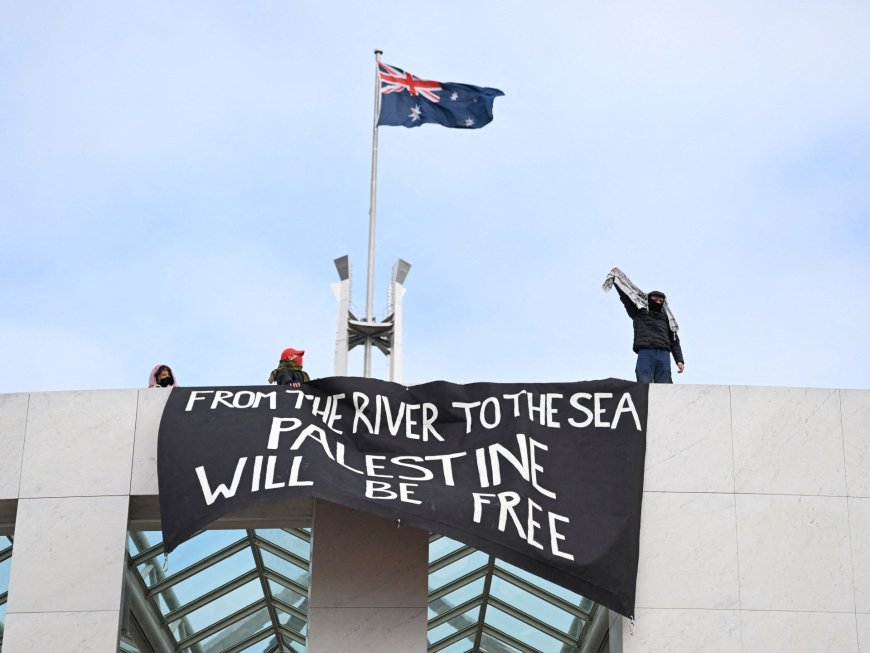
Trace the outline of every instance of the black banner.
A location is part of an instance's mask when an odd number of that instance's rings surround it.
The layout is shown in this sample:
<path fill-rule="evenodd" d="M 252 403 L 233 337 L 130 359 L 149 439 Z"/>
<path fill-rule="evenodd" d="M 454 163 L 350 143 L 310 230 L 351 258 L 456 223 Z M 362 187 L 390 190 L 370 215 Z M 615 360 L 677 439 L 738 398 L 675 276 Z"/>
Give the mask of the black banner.
<path fill-rule="evenodd" d="M 465 385 L 437 382 L 411 387 L 373 379 L 331 376 L 296 388 L 270 386 L 173 389 L 163 412 L 159 430 L 158 467 L 164 548 L 167 553 L 217 518 L 255 504 L 313 496 L 451 537 L 581 594 L 627 616 L 633 616 L 638 553 L 649 386 L 615 379 L 570 383 L 501 384 L 481 383 Z"/>

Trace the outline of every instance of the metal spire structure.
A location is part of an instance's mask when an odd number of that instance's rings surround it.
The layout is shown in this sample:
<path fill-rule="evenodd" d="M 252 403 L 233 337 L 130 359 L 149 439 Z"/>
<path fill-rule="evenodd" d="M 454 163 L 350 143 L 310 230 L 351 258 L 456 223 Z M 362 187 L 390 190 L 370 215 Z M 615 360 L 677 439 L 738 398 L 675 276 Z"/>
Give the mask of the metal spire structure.
<path fill-rule="evenodd" d="M 388 296 L 388 314 L 383 321 L 367 320 L 360 320 L 350 309 L 352 273 L 350 259 L 347 255 L 334 260 L 340 281 L 331 285 L 338 304 L 334 375 L 339 376 L 347 376 L 349 351 L 360 345 L 366 346 L 369 352 L 373 346 L 381 351 L 388 359 L 388 380 L 402 383 L 403 320 L 403 299 L 405 291 L 404 282 L 412 265 L 399 258 L 393 266 Z M 371 377 L 370 361 L 363 376 Z"/>
<path fill-rule="evenodd" d="M 369 223 L 366 303 L 364 319 L 360 319 L 350 311 L 351 265 L 347 255 L 334 259 L 340 281 L 332 287 L 339 304 L 334 372 L 338 376 L 347 376 L 348 351 L 359 345 L 364 346 L 364 377 L 371 377 L 372 347 L 378 348 L 388 359 L 388 380 L 401 382 L 402 350 L 402 302 L 405 290 L 403 285 L 411 265 L 399 258 L 393 267 L 388 299 L 388 315 L 381 323 L 374 319 L 373 303 L 376 211 L 377 189 L 378 122 L 380 110 L 380 57 L 383 52 L 377 48 L 374 52 L 376 65 Z"/>

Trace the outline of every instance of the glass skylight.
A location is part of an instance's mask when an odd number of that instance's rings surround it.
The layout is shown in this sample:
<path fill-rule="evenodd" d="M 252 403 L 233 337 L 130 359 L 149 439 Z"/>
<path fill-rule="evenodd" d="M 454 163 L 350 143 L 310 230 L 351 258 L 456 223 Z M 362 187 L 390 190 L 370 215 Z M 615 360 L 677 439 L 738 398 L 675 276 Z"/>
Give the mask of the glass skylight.
<path fill-rule="evenodd" d="M 144 605 L 165 643 L 178 653 L 302 653 L 306 652 L 308 594 L 311 533 L 309 529 L 205 530 L 172 553 L 165 571 L 160 532 L 131 532 L 128 540 L 130 592 L 138 592 L 144 601 L 129 600 L 130 605 Z M 578 651 L 596 605 L 585 598 L 449 538 L 432 533 L 429 548 L 429 618 L 428 647 L 430 653 L 564 653 Z M 141 625 L 135 617 L 124 621 L 118 650 L 124 653 L 141 653 L 136 644 L 136 627 Z M 4 578 L 3 539 L 0 539 L 0 591 Z M 11 555 L 11 539 L 4 540 Z M 0 593 L 0 609 L 6 596 Z"/>
<path fill-rule="evenodd" d="M 5 623 L 7 602 L 13 543 L 12 538 L 7 536 L 0 536 L 0 650 L 2 650 L 3 635 L 5 631 Z"/>

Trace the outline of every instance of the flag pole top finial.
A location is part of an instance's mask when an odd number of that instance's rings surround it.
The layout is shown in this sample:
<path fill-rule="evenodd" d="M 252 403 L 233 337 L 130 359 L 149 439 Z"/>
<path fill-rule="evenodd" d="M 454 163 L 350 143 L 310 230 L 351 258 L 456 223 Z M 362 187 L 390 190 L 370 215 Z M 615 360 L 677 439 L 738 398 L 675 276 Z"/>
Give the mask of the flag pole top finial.
<path fill-rule="evenodd" d="M 379 49 L 375 49 L 374 52 L 375 55 L 382 55 L 383 53 L 383 51 Z"/>

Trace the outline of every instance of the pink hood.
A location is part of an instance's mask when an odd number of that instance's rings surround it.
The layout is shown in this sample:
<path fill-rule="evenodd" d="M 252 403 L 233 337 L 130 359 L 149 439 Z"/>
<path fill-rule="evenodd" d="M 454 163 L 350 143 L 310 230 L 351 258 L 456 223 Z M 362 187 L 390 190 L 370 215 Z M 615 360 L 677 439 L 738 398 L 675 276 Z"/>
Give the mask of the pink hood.
<path fill-rule="evenodd" d="M 169 371 L 174 383 L 172 384 L 176 386 L 178 385 L 176 376 L 169 365 L 163 364 L 155 365 L 150 374 L 148 384 L 148 388 L 157 387 L 161 387 L 157 385 L 156 377 L 158 372 L 162 367 L 166 367 Z"/>

